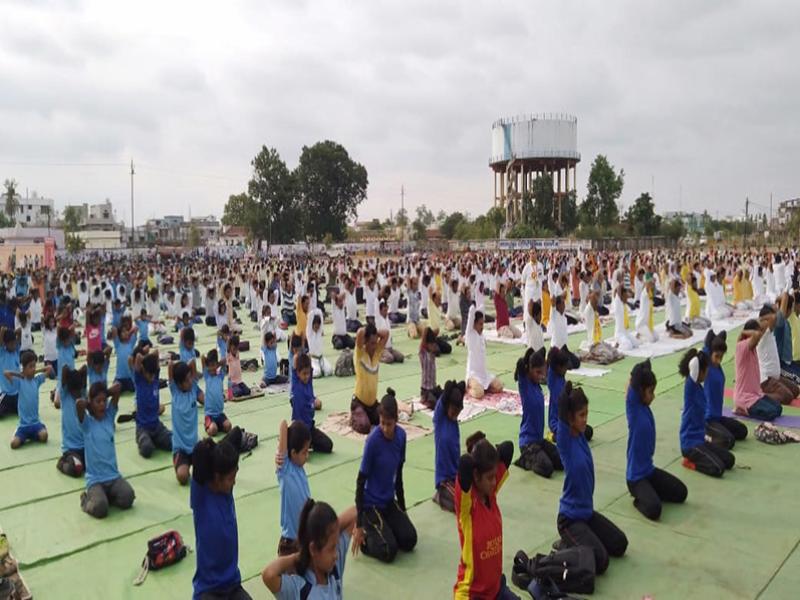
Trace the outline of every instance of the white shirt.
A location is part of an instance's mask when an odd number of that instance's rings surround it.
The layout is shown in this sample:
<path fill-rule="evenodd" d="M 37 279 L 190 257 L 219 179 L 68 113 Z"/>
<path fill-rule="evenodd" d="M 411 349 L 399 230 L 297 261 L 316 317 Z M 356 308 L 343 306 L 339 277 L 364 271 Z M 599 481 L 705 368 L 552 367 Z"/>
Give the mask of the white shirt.
<path fill-rule="evenodd" d="M 770 377 L 780 378 L 780 364 L 777 344 L 772 330 L 767 330 L 760 339 L 756 349 L 762 383 Z"/>
<path fill-rule="evenodd" d="M 666 299 L 667 319 L 667 324 L 674 326 L 680 324 L 682 321 L 681 317 L 680 302 L 679 298 L 670 290 L 667 291 Z"/>
<path fill-rule="evenodd" d="M 320 309 L 314 309 L 308 313 L 306 328 L 306 337 L 309 350 L 309 354 L 311 357 L 318 358 L 323 355 L 323 316 Z M 313 322 L 315 317 L 319 317 L 320 321 L 320 325 L 319 329 L 315 331 L 313 328 Z"/>
<path fill-rule="evenodd" d="M 55 328 L 51 330 L 45 329 L 43 331 L 43 354 L 44 360 L 51 361 L 56 361 L 58 358 L 57 343 L 56 345 L 57 337 L 57 331 Z"/>
<path fill-rule="evenodd" d="M 345 305 L 346 319 L 351 320 L 358 320 L 358 308 L 356 300 L 355 295 L 346 290 L 345 291 Z"/>
<path fill-rule="evenodd" d="M 635 329 L 638 330 L 644 328 L 649 330 L 649 313 L 651 300 L 646 288 L 643 288 L 639 298 L 639 307 L 635 322 Z"/>
<path fill-rule="evenodd" d="M 466 378 L 468 382 L 470 378 L 476 379 L 486 390 L 495 376 L 487 371 L 486 363 L 485 340 L 482 334 L 479 334 L 474 328 L 475 307 L 471 305 L 469 313 L 467 326 L 465 332 L 465 343 L 468 353 L 467 359 Z"/>
<path fill-rule="evenodd" d="M 366 304 L 366 317 L 377 317 L 377 294 L 375 290 L 368 287 L 363 287 Z"/>
<path fill-rule="evenodd" d="M 618 295 L 615 294 L 612 301 L 612 308 L 615 319 L 615 332 L 614 336 L 618 340 L 627 333 L 624 323 L 625 308 L 623 302 Z"/>
<path fill-rule="evenodd" d="M 535 351 L 540 350 L 544 345 L 543 331 L 541 325 L 535 321 L 525 306 L 523 321 L 525 328 L 527 342 L 527 346 Z"/>
<path fill-rule="evenodd" d="M 552 306 L 550 320 L 548 326 L 548 331 L 551 336 L 551 347 L 556 347 L 561 348 L 567 344 L 568 333 L 566 316 L 562 314 L 554 307 Z"/>
<path fill-rule="evenodd" d="M 378 312 L 375 316 L 375 326 L 378 331 L 384 330 L 388 332 L 388 337 L 384 348 L 392 348 L 392 343 L 391 322 L 386 318 L 385 318 Z"/>
<path fill-rule="evenodd" d="M 335 301 L 332 305 L 333 335 L 343 336 L 347 334 L 346 323 L 345 308 L 339 308 Z"/>

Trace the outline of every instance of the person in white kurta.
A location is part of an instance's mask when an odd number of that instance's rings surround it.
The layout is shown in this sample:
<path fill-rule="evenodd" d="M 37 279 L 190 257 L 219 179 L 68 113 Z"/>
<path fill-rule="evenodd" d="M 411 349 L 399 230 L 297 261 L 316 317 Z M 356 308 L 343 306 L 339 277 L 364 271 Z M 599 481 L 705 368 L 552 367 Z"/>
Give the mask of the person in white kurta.
<path fill-rule="evenodd" d="M 640 340 L 645 343 L 652 343 L 658 341 L 658 335 L 655 331 L 652 324 L 652 319 L 653 303 L 650 294 L 654 287 L 652 279 L 646 283 L 639 297 L 639 306 L 635 324 L 636 333 Z"/>
<path fill-rule="evenodd" d="M 527 303 L 523 318 L 527 347 L 532 349 L 537 352 L 544 347 L 544 341 L 543 330 L 541 324 L 541 304 L 531 299 Z"/>
<path fill-rule="evenodd" d="M 333 373 L 333 368 L 331 364 L 323 355 L 323 316 L 322 312 L 318 307 L 309 312 L 307 319 L 306 328 L 306 336 L 309 354 L 311 358 L 312 368 L 314 378 L 329 376 Z"/>
<path fill-rule="evenodd" d="M 614 295 L 612 302 L 612 309 L 615 320 L 615 329 L 614 338 L 619 349 L 623 351 L 628 351 L 638 347 L 639 343 L 628 329 L 629 323 L 627 300 L 628 291 L 624 288 L 620 287 Z"/>
<path fill-rule="evenodd" d="M 692 336 L 692 332 L 688 325 L 684 323 L 681 317 L 681 308 L 679 296 L 681 285 L 680 279 L 673 279 L 670 283 L 665 299 L 666 307 L 666 320 L 665 325 L 669 335 L 674 338 L 685 339 Z"/>
<path fill-rule="evenodd" d="M 732 315 L 733 311 L 732 307 L 725 302 L 724 289 L 717 279 L 715 274 L 706 284 L 706 289 L 707 295 L 705 311 L 706 317 L 713 321 L 714 320 L 724 319 L 728 318 Z"/>
<path fill-rule="evenodd" d="M 483 315 L 472 305 L 469 310 L 468 321 L 465 333 L 465 343 L 467 350 L 467 361 L 466 376 L 469 394 L 473 397 L 479 399 L 483 397 L 486 392 L 493 393 L 501 392 L 503 388 L 502 382 L 486 369 L 486 343 L 483 334 Z"/>

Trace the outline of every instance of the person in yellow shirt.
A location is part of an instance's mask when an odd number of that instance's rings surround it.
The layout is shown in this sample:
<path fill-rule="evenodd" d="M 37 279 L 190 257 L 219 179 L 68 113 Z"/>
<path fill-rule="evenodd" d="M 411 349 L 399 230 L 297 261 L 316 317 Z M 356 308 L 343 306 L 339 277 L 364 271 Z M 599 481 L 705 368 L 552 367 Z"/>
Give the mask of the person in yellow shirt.
<path fill-rule="evenodd" d="M 792 338 L 792 359 L 795 363 L 800 362 L 800 294 L 796 294 L 794 300 L 794 305 L 787 319 L 791 328 Z"/>
<path fill-rule="evenodd" d="M 449 354 L 452 352 L 452 347 L 446 339 L 440 336 L 441 324 L 441 297 L 439 291 L 431 293 L 428 309 L 428 327 L 432 330 L 435 335 L 440 355 Z"/>
<path fill-rule="evenodd" d="M 749 287 L 749 277 L 747 280 L 744 275 L 744 270 L 740 268 L 737 270 L 733 280 L 733 304 L 736 308 L 744 310 L 749 310 L 753 308 L 752 295 L 752 287 Z"/>
<path fill-rule="evenodd" d="M 357 331 L 353 363 L 355 374 L 355 385 L 351 405 L 350 424 L 352 429 L 359 433 L 368 434 L 373 426 L 377 426 L 379 422 L 377 398 L 378 388 L 378 375 L 381 356 L 389 336 L 389 332 L 384 330 L 378 331 L 373 324 L 368 324 Z"/>
<path fill-rule="evenodd" d="M 308 312 L 310 300 L 308 295 L 303 295 L 298 297 L 296 305 L 296 324 L 294 334 L 304 339 L 305 341 Z"/>
<path fill-rule="evenodd" d="M 711 327 L 711 321 L 705 317 L 701 316 L 700 309 L 700 297 L 697 285 L 697 279 L 695 275 L 691 273 L 689 283 L 686 290 L 687 302 L 685 316 L 686 321 L 692 329 L 707 329 Z"/>

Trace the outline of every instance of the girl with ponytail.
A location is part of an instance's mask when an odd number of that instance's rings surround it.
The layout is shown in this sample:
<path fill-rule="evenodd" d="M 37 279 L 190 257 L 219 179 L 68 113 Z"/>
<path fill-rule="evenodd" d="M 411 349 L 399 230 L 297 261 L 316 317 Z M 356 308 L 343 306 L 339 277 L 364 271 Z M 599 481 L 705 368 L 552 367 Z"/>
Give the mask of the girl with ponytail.
<path fill-rule="evenodd" d="M 237 426 L 220 442 L 216 444 L 212 438 L 203 439 L 196 444 L 192 453 L 192 475 L 190 491 L 190 502 L 193 514 L 196 542 L 196 571 L 193 579 L 194 599 L 204 598 L 207 594 L 216 598 L 231 600 L 248 600 L 251 596 L 241 587 L 241 577 L 238 566 L 238 531 L 234 501 L 232 492 L 238 470 L 241 430 Z"/>
<path fill-rule="evenodd" d="M 538 351 L 528 349 L 523 357 L 518 360 L 514 376 L 517 382 L 522 405 L 522 417 L 520 425 L 519 440 L 520 456 L 515 463 L 515 465 L 549 479 L 554 470 L 563 470 L 563 466 L 555 446 L 544 438 L 544 397 L 541 386 L 545 380 L 546 364 L 544 347 Z"/>
<path fill-rule="evenodd" d="M 588 399 L 581 388 L 573 388 L 572 382 L 567 382 L 558 401 L 559 417 L 557 439 L 557 447 L 564 466 L 565 476 L 557 521 L 557 526 L 563 545 L 568 547 L 582 545 L 591 547 L 594 553 L 597 574 L 605 573 L 609 565 L 609 556 L 621 557 L 625 553 L 628 542 L 624 533 L 611 521 L 593 509 L 593 497 L 595 476 L 591 450 L 584 434 L 588 415 Z"/>
<path fill-rule="evenodd" d="M 299 551 L 290 555 L 280 557 L 265 567 L 262 573 L 262 580 L 275 597 L 284 600 L 299 600 L 309 598 L 324 598 L 332 600 L 340 600 L 344 597 L 342 583 L 347 551 L 356 520 L 356 508 L 352 507 L 337 517 L 332 507 L 324 502 L 316 502 L 310 498 L 305 502 L 299 518 L 298 539 Z M 352 550 L 354 555 L 359 551 L 358 545 L 354 544 Z"/>
<path fill-rule="evenodd" d="M 705 410 L 706 400 L 703 386 L 709 367 L 710 362 L 706 354 L 691 348 L 682 358 L 679 364 L 679 374 L 685 378 L 684 391 L 684 402 L 679 435 L 681 450 L 684 457 L 683 466 L 714 477 L 722 477 L 725 471 L 732 468 L 735 462 L 735 456 L 728 450 L 705 441 Z"/>
<path fill-rule="evenodd" d="M 458 421 L 458 417 L 463 407 L 463 399 L 466 389 L 465 381 L 458 382 L 450 380 L 445 383 L 444 389 L 436 404 L 433 417 L 435 450 L 435 485 L 436 491 L 432 500 L 444 510 L 455 512 L 455 480 L 457 472 L 460 449 L 460 433 Z"/>
<path fill-rule="evenodd" d="M 648 360 L 633 366 L 626 396 L 626 410 L 629 432 L 627 450 L 627 461 L 626 478 L 629 491 L 634 498 L 634 505 L 647 519 L 658 520 L 662 510 L 662 502 L 683 503 L 688 493 L 686 486 L 675 476 L 656 467 L 653 462 L 656 440 L 655 422 L 650 406 L 655 398 L 656 377 L 652 371 L 650 361 Z"/>

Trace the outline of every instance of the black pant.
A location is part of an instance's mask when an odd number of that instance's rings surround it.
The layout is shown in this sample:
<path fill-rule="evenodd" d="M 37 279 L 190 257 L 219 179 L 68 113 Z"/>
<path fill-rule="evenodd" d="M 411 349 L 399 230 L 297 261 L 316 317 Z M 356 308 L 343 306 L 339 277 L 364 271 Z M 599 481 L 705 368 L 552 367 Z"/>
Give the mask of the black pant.
<path fill-rule="evenodd" d="M 598 315 L 601 316 L 608 316 L 609 314 L 609 308 L 601 304 L 602 305 L 598 305 Z"/>
<path fill-rule="evenodd" d="M 570 351 L 566 345 L 564 345 L 559 349 L 564 353 L 565 353 L 569 361 L 568 369 L 571 370 L 579 369 L 581 364 L 580 360 L 575 354 Z"/>
<path fill-rule="evenodd" d="M 662 509 L 662 502 L 683 503 L 686 499 L 688 490 L 681 480 L 669 473 L 656 467 L 649 477 L 633 482 L 628 480 L 627 484 L 629 491 L 634 498 L 634 506 L 647 518 L 653 520 L 659 520 Z"/>
<path fill-rule="evenodd" d="M 172 436 L 170 430 L 166 428 L 160 420 L 153 430 L 147 430 L 136 426 L 136 441 L 140 455 L 145 458 L 149 458 L 153 453 L 156 448 L 167 451 L 172 451 Z"/>
<path fill-rule="evenodd" d="M 315 452 L 328 454 L 332 452 L 333 444 L 332 440 L 323 432 L 316 427 L 312 427 L 311 432 L 311 447 Z"/>
<path fill-rule="evenodd" d="M 717 420 L 707 422 L 705 430 L 707 437 L 711 439 L 711 443 L 715 445 L 729 450 L 733 448 L 736 441 L 741 441 L 747 437 L 748 429 L 744 424 L 733 418 L 722 416 Z"/>
<path fill-rule="evenodd" d="M 541 442 L 533 443 L 521 448 L 519 458 L 515 461 L 515 465 L 535 473 L 546 478 L 550 478 L 554 470 L 563 470 L 563 466 L 556 446 L 546 440 L 542 440 Z"/>
<path fill-rule="evenodd" d="M 712 444 L 705 442 L 698 446 L 682 451 L 684 457 L 693 463 L 695 470 L 708 475 L 716 477 L 722 477 L 724 471 L 732 468 L 735 463 L 735 456 L 728 450 Z"/>
<path fill-rule="evenodd" d="M 18 394 L 0 394 L 0 418 L 9 415 L 18 415 Z"/>
<path fill-rule="evenodd" d="M 595 556 L 597 574 L 602 574 L 607 570 L 609 563 L 609 556 L 620 557 L 624 555 L 628 544 L 625 534 L 612 522 L 596 511 L 587 521 L 573 521 L 562 515 L 558 514 L 557 525 L 558 531 L 564 544 L 569 547 L 583 545 L 591 547 Z"/>
<path fill-rule="evenodd" d="M 332 335 L 332 344 L 335 350 L 350 349 L 355 349 L 355 341 L 353 337 L 349 335 L 345 334 L 343 335 Z"/>
<path fill-rule="evenodd" d="M 440 355 L 444 355 L 452 353 L 452 347 L 447 340 L 442 337 L 436 337 L 436 341 Z"/>
<path fill-rule="evenodd" d="M 347 319 L 346 322 L 346 328 L 348 333 L 356 333 L 362 326 L 361 322 L 357 320 Z"/>
<path fill-rule="evenodd" d="M 401 510 L 395 500 L 383 509 L 371 508 L 366 510 L 364 516 L 364 523 L 365 539 L 362 549 L 363 553 L 387 563 L 392 563 L 399 549 L 409 553 L 417 544 L 417 533 L 407 514 Z"/>

